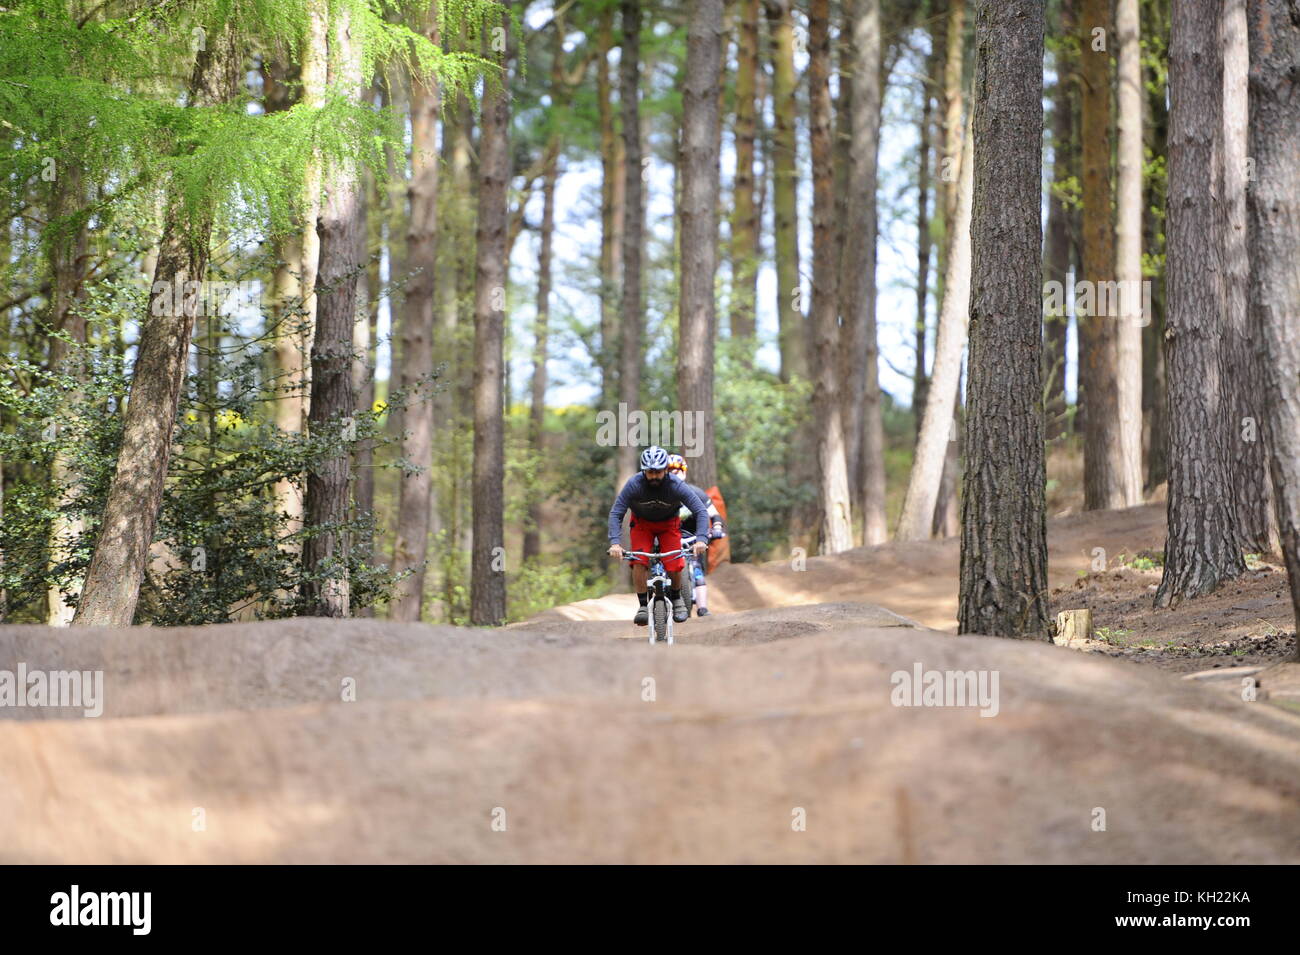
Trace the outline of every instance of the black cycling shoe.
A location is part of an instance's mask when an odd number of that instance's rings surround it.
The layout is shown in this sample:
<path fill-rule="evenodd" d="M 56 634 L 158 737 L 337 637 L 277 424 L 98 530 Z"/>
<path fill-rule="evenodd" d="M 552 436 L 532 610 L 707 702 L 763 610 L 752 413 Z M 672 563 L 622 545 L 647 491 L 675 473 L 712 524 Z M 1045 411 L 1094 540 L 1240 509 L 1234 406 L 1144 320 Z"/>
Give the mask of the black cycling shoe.
<path fill-rule="evenodd" d="M 710 611 L 706 608 L 700 606 L 697 610 L 697 615 L 701 617 L 709 615 Z"/>
<path fill-rule="evenodd" d="M 644 626 L 648 625 L 648 608 L 645 606 L 641 606 L 637 611 L 634 617 L 634 624 L 640 626 Z"/>
<path fill-rule="evenodd" d="M 673 620 L 677 623 L 686 622 L 689 618 L 689 611 L 683 599 L 680 595 L 672 601 L 673 611 Z"/>

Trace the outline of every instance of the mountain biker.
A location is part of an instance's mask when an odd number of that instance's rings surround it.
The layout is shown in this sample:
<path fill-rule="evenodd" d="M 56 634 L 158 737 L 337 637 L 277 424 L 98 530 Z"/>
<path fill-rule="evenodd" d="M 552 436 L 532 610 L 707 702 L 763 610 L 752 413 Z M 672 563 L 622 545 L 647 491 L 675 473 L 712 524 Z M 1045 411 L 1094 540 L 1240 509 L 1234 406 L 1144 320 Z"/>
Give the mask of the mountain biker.
<path fill-rule="evenodd" d="M 682 482 L 695 493 L 706 507 L 710 523 L 708 540 L 720 539 L 726 536 L 725 525 L 720 513 L 707 492 L 685 480 L 688 466 L 684 457 L 679 454 L 670 454 L 668 458 L 668 471 L 670 476 Z M 696 559 L 695 566 L 699 572 L 694 583 L 694 601 L 697 607 L 698 616 L 705 616 L 710 614 L 707 605 L 707 584 L 705 577 L 707 570 L 707 561 Z M 684 506 L 681 513 L 683 520 L 690 511 Z"/>
<path fill-rule="evenodd" d="M 694 551 L 698 558 L 706 553 L 709 516 L 703 503 L 689 487 L 667 475 L 668 454 L 663 448 L 652 446 L 645 449 L 640 456 L 640 471 L 631 477 L 619 492 L 609 514 L 608 531 L 610 556 L 620 560 L 625 555 L 620 543 L 622 521 L 626 512 L 631 510 L 630 533 L 631 551 L 652 552 L 655 539 L 659 541 L 660 552 L 666 554 L 681 548 L 681 509 L 684 505 L 695 518 L 696 540 Z M 663 565 L 671 580 L 669 595 L 672 602 L 674 622 L 684 622 L 690 616 L 681 594 L 681 572 L 685 564 L 684 558 L 679 555 L 663 558 Z M 633 622 L 644 627 L 648 622 L 648 558 L 634 556 L 632 569 L 633 583 L 640 603 Z"/>

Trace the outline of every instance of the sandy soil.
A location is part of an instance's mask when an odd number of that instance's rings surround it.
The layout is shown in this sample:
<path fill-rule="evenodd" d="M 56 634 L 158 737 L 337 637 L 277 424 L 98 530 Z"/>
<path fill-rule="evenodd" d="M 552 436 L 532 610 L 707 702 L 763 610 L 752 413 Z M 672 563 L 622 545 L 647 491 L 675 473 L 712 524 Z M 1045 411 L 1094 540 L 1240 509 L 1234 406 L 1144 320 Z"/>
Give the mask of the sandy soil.
<path fill-rule="evenodd" d="M 1088 575 L 1052 592 L 1052 611 L 1085 608 L 1093 610 L 1093 627 L 1104 643 L 1097 652 L 1184 673 L 1210 668 L 1268 665 L 1294 656 L 1296 648 L 1293 613 L 1285 568 L 1276 564 L 1251 562 L 1254 568 L 1237 580 L 1226 582 L 1214 593 L 1164 609 L 1153 609 L 1153 597 L 1162 571 L 1127 568 Z"/>
<path fill-rule="evenodd" d="M 501 631 L 312 619 L 173 630 L 53 631 L 37 627 L 0 627 L 0 669 L 103 669 L 107 700 L 101 719 L 59 709 L 0 708 L 0 862 L 1184 862 L 1300 862 L 1300 717 L 1266 699 L 1246 703 L 1221 680 L 1184 679 L 1163 669 L 1041 643 L 954 636 L 907 620 L 950 621 L 955 541 L 812 558 L 802 572 L 783 565 L 726 569 L 715 577 L 716 615 L 681 626 L 675 647 L 651 647 L 630 621 L 627 595 L 557 610 Z M 1095 545 L 1135 553 L 1159 541 L 1159 513 L 1136 511 L 1053 523 L 1054 585 L 1073 588 Z M 909 673 L 933 671 L 997 674 L 996 715 L 982 716 L 980 706 L 897 706 L 894 673 Z M 1300 677 L 1279 663 L 1263 673 L 1268 688 Z M 1102 581 L 1095 595 L 1100 619 L 1120 597 Z"/>
<path fill-rule="evenodd" d="M 755 608 L 814 604 L 826 601 L 853 601 L 879 605 L 934 629 L 956 632 L 959 539 L 947 539 L 855 549 L 838 555 L 768 563 L 723 565 L 710 578 L 710 608 L 724 612 Z M 1096 547 L 1104 550 L 1107 561 L 1164 545 L 1165 505 L 1159 502 L 1132 509 L 1058 517 L 1049 522 L 1049 585 L 1055 588 L 1071 585 L 1093 565 Z M 559 619 L 569 620 L 630 619 L 635 609 L 634 599 L 627 593 L 583 601 L 541 613 L 528 623 Z"/>

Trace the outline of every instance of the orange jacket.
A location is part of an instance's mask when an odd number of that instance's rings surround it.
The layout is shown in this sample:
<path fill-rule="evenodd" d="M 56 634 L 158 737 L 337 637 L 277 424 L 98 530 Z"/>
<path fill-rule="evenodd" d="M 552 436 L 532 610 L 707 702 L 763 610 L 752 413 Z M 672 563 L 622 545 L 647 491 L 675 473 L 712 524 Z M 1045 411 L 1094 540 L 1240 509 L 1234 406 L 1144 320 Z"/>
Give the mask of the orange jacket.
<path fill-rule="evenodd" d="M 717 566 L 724 562 L 730 562 L 730 541 L 729 536 L 709 541 L 707 556 L 707 573 L 712 574 Z M 707 493 L 724 521 L 729 525 L 725 501 L 718 487 L 715 485 L 708 488 Z"/>

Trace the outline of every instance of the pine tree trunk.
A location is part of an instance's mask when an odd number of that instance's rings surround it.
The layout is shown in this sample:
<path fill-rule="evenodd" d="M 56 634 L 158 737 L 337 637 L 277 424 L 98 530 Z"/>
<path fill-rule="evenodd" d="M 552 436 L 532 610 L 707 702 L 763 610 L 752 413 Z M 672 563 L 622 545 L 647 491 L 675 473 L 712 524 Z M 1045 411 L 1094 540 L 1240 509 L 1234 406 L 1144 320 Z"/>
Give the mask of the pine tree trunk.
<path fill-rule="evenodd" d="M 761 224 L 756 215 L 755 200 L 755 149 L 757 122 L 756 93 L 759 45 L 759 0 L 740 0 L 738 31 L 738 70 L 736 75 L 735 158 L 734 192 L 730 250 L 732 278 L 730 337 L 740 340 L 753 340 L 755 333 L 755 304 L 757 288 L 758 237 Z M 744 352 L 746 364 L 752 363 L 752 344 Z"/>
<path fill-rule="evenodd" d="M 366 268 L 359 274 L 358 307 L 354 327 L 353 389 L 357 397 L 356 411 L 358 416 L 370 413 L 375 406 L 376 394 L 377 324 L 381 286 L 379 260 L 384 248 L 384 207 L 375 176 L 367 169 L 364 176 L 364 192 L 366 236 L 363 254 Z M 356 519 L 370 519 L 375 515 L 374 438 L 366 438 L 357 441 L 353 457 L 354 486 L 353 507 Z M 381 529 L 373 525 L 370 535 L 370 549 L 366 559 L 376 563 L 382 562 L 384 550 L 380 545 Z M 382 93 L 377 83 L 373 88 L 373 101 L 378 108 L 383 106 Z M 374 617 L 374 607 L 367 607 L 357 612 L 359 616 Z"/>
<path fill-rule="evenodd" d="M 697 448 L 684 448 L 695 484 L 707 488 L 717 483 L 713 410 L 716 318 L 714 288 L 717 259 L 717 207 L 719 186 L 718 95 L 722 62 L 723 0 L 693 0 L 688 26 L 686 72 L 683 86 L 682 159 L 682 190 L 678 207 L 681 224 L 681 249 L 680 322 L 677 374 L 679 407 L 695 417 Z"/>
<path fill-rule="evenodd" d="M 1287 569 L 1295 618 L 1300 622 L 1300 323 L 1300 262 L 1295 251 L 1300 248 L 1300 114 L 1296 102 L 1296 78 L 1300 73 L 1300 21 L 1294 4 L 1281 0 L 1250 0 L 1248 15 L 1250 62 L 1249 131 L 1248 152 L 1255 161 L 1254 178 L 1249 194 L 1248 240 L 1249 244 L 1251 323 L 1262 339 L 1264 379 L 1276 519 Z"/>
<path fill-rule="evenodd" d="M 1053 110 L 1052 121 L 1053 185 L 1049 195 L 1044 255 L 1044 281 L 1060 291 L 1060 295 L 1045 311 L 1045 360 L 1044 364 L 1046 431 L 1048 439 L 1058 438 L 1066 432 L 1066 391 L 1065 386 L 1069 314 L 1066 304 L 1071 268 L 1072 239 L 1070 232 L 1070 217 L 1062 192 L 1073 173 L 1073 99 L 1070 88 L 1069 74 L 1073 67 L 1073 58 L 1059 47 L 1055 56 L 1057 80 L 1052 95 Z M 1063 7 L 1061 32 L 1067 35 L 1073 27 L 1067 17 L 1069 10 Z"/>
<path fill-rule="evenodd" d="M 1115 322 L 1116 354 L 1116 419 L 1108 424 L 1118 436 L 1117 483 L 1123 507 L 1142 504 L 1143 471 L 1142 438 L 1142 362 L 1143 328 L 1151 316 L 1143 311 L 1142 280 L 1143 140 L 1143 92 L 1139 30 L 1138 0 L 1116 0 L 1117 75 L 1117 170 L 1115 274 L 1120 290 L 1120 310 Z"/>
<path fill-rule="evenodd" d="M 790 0 L 763 0 L 769 26 L 772 85 L 771 175 L 773 199 L 773 245 L 777 292 L 776 308 L 781 381 L 810 378 L 808 341 L 811 334 L 800 282 L 798 179 L 796 120 L 798 114 L 797 81 L 794 66 L 794 32 Z M 813 424 L 804 414 L 796 422 L 787 456 L 786 475 L 796 494 L 789 521 L 791 546 L 805 548 L 816 531 L 817 517 L 816 489 L 816 440 Z"/>
<path fill-rule="evenodd" d="M 436 410 L 433 397 L 435 313 L 435 278 L 437 266 L 439 170 L 437 135 L 441 95 L 435 78 L 413 77 L 410 87 L 411 145 L 411 177 L 408 190 L 409 216 L 406 237 L 406 286 L 402 312 L 399 387 L 408 395 L 402 416 L 401 458 L 418 470 L 401 472 L 392 565 L 393 574 L 410 574 L 396 585 L 389 609 L 390 619 L 417 623 L 422 617 L 431 515 L 433 510 L 433 446 Z M 434 44 L 439 42 L 436 14 L 431 10 L 425 33 Z"/>
<path fill-rule="evenodd" d="M 1111 163 L 1111 48 L 1094 49 L 1102 37 L 1094 37 L 1093 29 L 1105 28 L 1105 37 L 1112 36 L 1108 0 L 1082 0 L 1078 28 L 1082 89 L 1082 192 L 1083 246 L 1082 279 L 1093 292 L 1090 306 L 1086 298 L 1079 318 L 1079 370 L 1087 402 L 1084 436 L 1084 473 L 1085 509 L 1121 508 L 1129 504 L 1121 482 L 1123 452 L 1118 429 L 1118 340 L 1115 315 L 1108 309 L 1109 297 L 1101 292 L 1114 287 L 1114 228 L 1112 214 Z"/>
<path fill-rule="evenodd" d="M 943 177 L 944 187 L 944 219 L 945 223 L 955 221 L 960 189 L 960 176 L 957 166 L 964 149 L 963 100 L 963 70 L 965 27 L 965 0 L 948 0 L 947 26 L 944 35 L 946 46 L 943 68 L 943 124 L 944 136 L 943 157 L 949 161 L 949 169 Z"/>
<path fill-rule="evenodd" d="M 623 169 L 621 165 L 609 70 L 608 55 L 613 46 L 613 7 L 607 4 L 601 9 L 597 35 L 598 51 L 596 61 L 597 103 L 600 131 L 600 151 L 602 167 L 601 195 L 600 300 L 600 343 L 599 366 L 601 374 L 601 409 L 612 409 L 616 402 L 619 358 L 618 337 L 619 265 L 621 261 L 621 250 L 617 242 L 617 231 L 621 223 L 615 220 L 620 214 L 615 201 L 622 191 Z"/>
<path fill-rule="evenodd" d="M 798 183 L 796 134 L 797 90 L 794 68 L 794 39 L 789 0 L 764 0 L 772 40 L 774 129 L 772 135 L 775 268 L 777 275 L 777 301 L 778 333 L 782 381 L 808 376 L 807 347 L 807 323 L 800 298 L 797 189 Z"/>
<path fill-rule="evenodd" d="M 925 540 L 931 536 L 946 455 L 952 443 L 953 411 L 959 391 L 962 354 L 966 343 L 971 274 L 971 212 L 973 173 L 971 136 L 968 128 L 960 161 L 958 200 L 950 233 L 943 298 L 936 336 L 935 354 L 929 394 L 896 536 L 899 541 Z"/>
<path fill-rule="evenodd" d="M 472 357 L 474 329 L 469 310 L 474 284 L 474 245 L 470 241 L 441 243 L 442 268 L 436 292 L 439 299 L 438 350 L 444 363 L 446 390 L 434 397 L 438 409 L 435 420 L 447 423 L 437 434 L 438 460 L 442 463 L 441 486 L 447 490 L 438 500 L 445 537 L 443 586 L 443 606 L 449 617 L 460 610 L 456 599 L 460 556 L 470 551 L 469 485 L 472 456 L 473 370 Z M 460 93 L 443 109 L 443 156 L 449 188 L 440 189 L 442 231 L 448 235 L 471 235 L 475 227 L 476 181 L 472 171 L 474 112 L 468 98 Z"/>
<path fill-rule="evenodd" d="M 629 413 L 640 408 L 640 395 L 642 348 L 642 265 L 644 209 L 642 195 L 643 176 L 639 101 L 641 8 L 639 0 L 621 0 L 621 16 L 623 43 L 620 60 L 620 91 L 624 153 L 624 228 L 623 232 L 619 388 L 620 400 Z M 619 445 L 616 487 L 620 485 L 637 470 L 639 449 L 627 441 Z"/>
<path fill-rule="evenodd" d="M 834 246 L 835 229 L 833 219 L 835 206 L 831 130 L 829 0 L 812 0 L 809 9 L 809 90 L 812 163 L 814 187 L 813 230 L 813 297 L 812 308 L 816 364 L 813 401 L 816 426 L 820 523 L 819 554 L 834 554 L 853 547 L 845 441 L 841 415 L 837 282 L 839 257 Z"/>
<path fill-rule="evenodd" d="M 548 147 L 542 181 L 543 210 L 539 236 L 538 281 L 534 337 L 529 434 L 529 445 L 535 460 L 543 461 L 545 452 L 545 397 L 546 393 L 549 323 L 549 304 L 552 281 L 552 252 L 554 228 L 554 209 L 558 154 L 560 143 L 556 136 Z M 526 563 L 541 556 L 542 499 L 539 489 L 533 488 L 531 494 L 523 542 L 523 559 Z M 557 64 L 562 51 L 557 42 L 555 55 Z"/>
<path fill-rule="evenodd" d="M 307 430 L 312 391 L 310 354 L 314 337 L 318 302 L 317 298 L 320 251 L 319 219 L 322 201 L 322 173 L 319 151 L 308 164 L 305 175 L 300 280 L 304 296 L 299 330 L 302 380 L 297 391 L 300 415 L 299 432 Z M 300 74 L 303 104 L 316 108 L 323 106 L 325 102 L 329 70 L 326 53 L 328 45 L 329 13 L 327 0 L 306 0 L 309 17 L 308 33 L 302 46 Z"/>
<path fill-rule="evenodd" d="M 928 384 L 926 368 L 927 338 L 927 307 L 931 245 L 929 203 L 931 133 L 932 121 L 932 92 L 941 78 L 940 53 L 942 32 L 947 20 L 940 16 L 931 27 L 931 49 L 927 59 L 927 75 L 921 82 L 922 109 L 919 125 L 917 227 L 917 279 L 916 290 L 917 312 L 913 331 L 915 363 L 913 377 L 912 400 L 915 434 L 919 438 Z"/>
<path fill-rule="evenodd" d="M 876 249 L 878 222 L 876 197 L 882 97 L 881 74 L 881 25 L 879 0 L 855 0 L 852 9 L 852 48 L 855 53 L 852 72 L 851 166 L 848 179 L 849 203 L 844 254 L 852 265 L 842 273 L 853 282 L 847 300 L 854 312 L 844 316 L 847 360 L 840 387 L 849 386 L 854 408 L 846 409 L 845 416 L 859 450 L 847 454 L 847 463 L 855 465 L 848 473 L 857 493 L 857 504 L 863 520 L 863 545 L 870 546 L 886 541 L 884 448 L 876 321 Z M 828 377 L 823 369 L 818 378 Z"/>
<path fill-rule="evenodd" d="M 860 462 L 863 426 L 863 401 L 865 390 L 865 364 L 854 348 L 861 337 L 860 323 L 861 311 L 856 300 L 860 284 L 852 274 L 856 250 L 850 247 L 850 171 L 853 164 L 853 138 L 852 134 L 854 51 L 851 40 L 854 13 L 853 2 L 841 4 L 841 24 L 834 37 L 832 75 L 838 76 L 838 94 L 834 97 L 833 120 L 833 190 L 835 205 L 833 217 L 833 247 L 838 251 L 838 309 L 841 346 L 838 350 L 841 412 L 847 472 L 852 486 Z"/>
<path fill-rule="evenodd" d="M 303 258 L 303 232 L 295 231 L 275 239 L 276 263 L 271 280 L 271 328 L 267 330 L 271 338 L 272 386 L 275 393 L 274 418 L 277 429 L 287 434 L 300 434 L 305 420 L 305 375 L 306 355 L 310 345 L 305 318 L 302 280 Z M 293 89 L 296 79 L 283 61 L 272 61 L 264 67 L 265 107 L 268 113 L 288 110 L 293 104 Z M 301 488 L 293 481 L 287 478 L 277 482 L 274 490 L 278 510 L 288 516 L 287 529 L 292 533 L 301 530 L 303 507 Z"/>
<path fill-rule="evenodd" d="M 78 306 L 85 272 L 88 240 L 85 224 L 70 222 L 85 204 L 84 187 L 80 168 L 69 162 L 58 170 L 53 189 L 49 223 L 59 222 L 66 229 L 53 237 L 49 254 L 51 281 L 49 328 L 54 333 L 50 339 L 50 369 L 52 373 L 68 376 L 78 383 L 85 381 L 84 355 L 74 346 L 86 344 L 86 318 Z M 49 538 L 49 566 L 52 570 L 72 560 L 74 547 L 85 532 L 85 520 L 73 513 L 82 489 L 79 477 L 61 441 L 57 446 L 51 464 L 51 483 L 57 494 Z M 56 586 L 47 591 L 47 626 L 68 626 L 72 621 L 75 608 L 65 601 L 65 592 Z M 80 589 L 75 586 L 66 596 L 77 598 Z M 63 429 L 62 421 L 53 420 L 56 431 Z M 73 346 L 64 341 L 63 334 L 72 340 Z M 81 400 L 75 394 L 69 400 Z"/>
<path fill-rule="evenodd" d="M 1048 619 L 1045 477 L 1041 383 L 1042 322 L 1041 273 L 1041 209 L 1042 67 L 1044 44 L 1044 12 L 1038 0 L 980 0 L 976 8 L 976 64 L 973 148 L 972 277 L 968 400 L 960 573 L 959 632 L 1046 639 Z"/>
<path fill-rule="evenodd" d="M 1226 221 L 1215 195 L 1217 153 L 1222 141 L 1223 60 L 1219 39 L 1220 0 L 1174 0 L 1171 8 L 1169 146 L 1167 228 L 1167 325 L 1165 337 L 1170 439 L 1168 512 L 1164 574 L 1156 596 L 1156 607 L 1174 606 L 1183 598 L 1213 592 L 1222 580 L 1238 577 L 1245 570 L 1236 535 L 1227 457 L 1227 411 L 1219 388 L 1207 388 L 1205 383 L 1219 380 L 1222 363 L 1222 321 L 1224 301 L 1223 245 L 1205 237 L 1221 236 Z"/>
<path fill-rule="evenodd" d="M 316 287 L 316 323 L 311 353 L 311 399 L 308 417 L 309 431 L 314 438 L 331 440 L 334 446 L 314 463 L 306 477 L 305 520 L 309 535 L 303 547 L 303 569 L 310 578 L 302 595 L 312 616 L 350 617 L 351 601 L 348 568 L 351 537 L 345 526 L 349 515 L 350 450 L 344 443 L 356 404 L 352 380 L 352 342 L 359 272 L 363 265 L 365 227 L 360 174 L 354 163 L 328 162 L 323 175 L 324 194 L 318 224 L 320 256 Z M 345 7 L 334 15 L 329 32 L 330 84 L 359 101 L 362 94 L 362 50 L 350 13 Z"/>
<path fill-rule="evenodd" d="M 959 400 L 954 403 L 954 412 L 950 422 L 951 435 L 944 458 L 942 473 L 931 532 L 934 537 L 956 537 L 961 531 L 958 489 L 960 470 L 961 443 L 958 439 L 964 430 L 961 404 Z M 958 387 L 958 397 L 961 393 L 961 373 L 959 368 Z"/>
<path fill-rule="evenodd" d="M 1151 491 L 1167 480 L 1168 430 L 1164 354 L 1164 338 L 1166 310 L 1164 282 L 1152 281 L 1152 320 L 1145 330 L 1143 402 L 1146 421 L 1145 491 Z M 1165 177 L 1151 176 L 1148 181 L 1143 204 L 1148 213 L 1144 216 L 1145 244 L 1151 255 L 1163 262 L 1166 257 L 1164 220 L 1151 211 L 1166 207 Z M 1167 83 L 1152 84 L 1146 104 L 1149 119 L 1146 125 L 1147 148 L 1153 156 L 1167 156 L 1168 128 Z M 1167 4 L 1143 4 L 1143 30 L 1150 36 L 1167 35 L 1169 26 Z"/>
<path fill-rule="evenodd" d="M 182 220 L 183 197 L 174 192 L 168 207 L 147 313 L 142 321 L 117 468 L 111 483 L 94 552 L 74 621 L 79 626 L 129 626 L 132 622 L 160 508 L 171 450 L 171 440 L 185 378 L 190 340 L 195 319 L 196 297 L 179 295 L 186 283 L 204 280 L 212 222 L 212 210 L 204 209 L 197 219 Z M 190 101 L 202 107 L 231 100 L 242 78 L 242 59 L 230 30 L 223 31 L 198 52 L 190 85 Z"/>
<path fill-rule="evenodd" d="M 1264 397 L 1259 386 L 1264 377 L 1259 333 L 1248 321 L 1249 266 L 1247 248 L 1248 68 L 1246 0 L 1225 0 L 1222 20 L 1224 132 L 1221 167 L 1226 227 L 1224 234 L 1224 273 L 1225 301 L 1223 354 L 1226 410 L 1228 414 L 1228 467 L 1239 546 L 1248 552 L 1271 553 L 1276 532 L 1271 520 L 1272 508 L 1267 447 L 1260 427 L 1264 412 Z"/>
<path fill-rule="evenodd" d="M 943 91 L 944 160 L 949 164 L 943 176 L 945 231 L 952 227 L 945 224 L 956 221 L 959 198 L 960 164 L 964 149 L 963 137 L 969 141 L 969 130 L 963 131 L 963 69 L 965 34 L 965 0 L 948 0 Z M 946 537 L 955 536 L 960 532 L 960 503 L 958 499 L 958 485 L 960 466 L 960 442 L 954 439 L 949 441 L 945 456 L 938 498 L 936 502 L 932 532 L 936 536 Z M 962 433 L 960 375 L 952 422 L 953 435 Z M 951 246 L 946 238 L 940 250 L 945 257 Z M 940 266 L 943 274 L 947 274 L 947 259 L 941 257 Z"/>
<path fill-rule="evenodd" d="M 501 77 L 501 86 L 488 90 L 483 97 L 479 157 L 479 186 L 475 297 L 474 378 L 473 531 L 470 620 L 473 625 L 499 626 L 504 623 L 506 611 L 504 548 L 504 432 L 503 376 L 504 315 L 508 257 L 507 249 L 508 189 L 510 178 L 509 128 L 510 104 L 506 76 Z M 502 68 L 508 69 L 509 52 Z"/>

